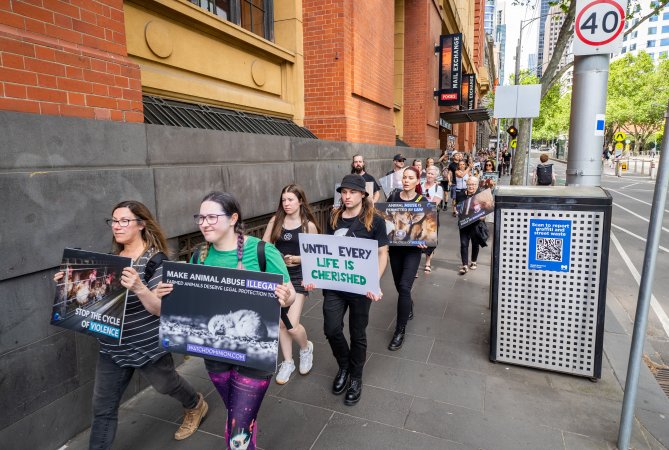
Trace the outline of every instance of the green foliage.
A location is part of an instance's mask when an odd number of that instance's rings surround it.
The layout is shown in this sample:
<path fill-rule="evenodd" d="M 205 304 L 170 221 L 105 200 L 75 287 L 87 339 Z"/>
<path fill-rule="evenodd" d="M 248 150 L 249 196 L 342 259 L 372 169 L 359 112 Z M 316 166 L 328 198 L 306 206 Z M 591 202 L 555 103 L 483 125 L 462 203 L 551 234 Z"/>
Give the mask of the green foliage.
<path fill-rule="evenodd" d="M 669 60 L 663 60 L 656 66 L 646 52 L 640 52 L 637 56 L 629 54 L 611 63 L 609 74 L 607 106 L 606 114 L 608 123 L 631 134 L 638 150 L 642 149 L 649 138 L 661 128 L 669 97 Z"/>

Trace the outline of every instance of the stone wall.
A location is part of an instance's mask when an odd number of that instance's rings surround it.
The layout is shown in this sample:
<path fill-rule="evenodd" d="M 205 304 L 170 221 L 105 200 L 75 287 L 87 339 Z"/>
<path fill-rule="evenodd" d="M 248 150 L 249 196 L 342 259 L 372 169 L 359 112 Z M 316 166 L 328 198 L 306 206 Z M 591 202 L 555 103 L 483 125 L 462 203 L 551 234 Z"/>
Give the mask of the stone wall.
<path fill-rule="evenodd" d="M 48 325 L 55 288 L 51 278 L 62 257 L 63 248 L 72 247 L 105 252 L 110 250 L 110 232 L 104 221 L 118 201 L 132 199 L 141 200 L 155 213 L 170 238 L 198 231 L 192 219 L 202 197 L 213 189 L 229 190 L 239 197 L 245 218 L 249 218 L 274 212 L 281 187 L 293 181 L 303 184 L 311 202 L 332 198 L 334 183 L 349 171 L 352 155 L 359 153 L 365 156 L 370 173 L 377 177 L 390 170 L 393 154 L 402 153 L 408 158 L 438 156 L 438 151 L 352 143 L 188 129 L 8 112 L 0 112 L 0 205 L 0 308 L 0 421 L 0 439 L 3 448 L 58 448 L 71 437 L 89 426 L 92 390 L 97 348 L 95 339 Z M 127 398 L 147 386 L 136 376 L 126 394 Z"/>

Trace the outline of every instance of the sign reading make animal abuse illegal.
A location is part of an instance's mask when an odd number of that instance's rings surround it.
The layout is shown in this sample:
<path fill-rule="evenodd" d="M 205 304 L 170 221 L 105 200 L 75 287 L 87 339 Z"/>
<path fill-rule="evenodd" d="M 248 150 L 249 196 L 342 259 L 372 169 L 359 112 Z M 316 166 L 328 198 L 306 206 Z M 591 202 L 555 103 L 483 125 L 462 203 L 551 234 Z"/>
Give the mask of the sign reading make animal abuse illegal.
<path fill-rule="evenodd" d="M 120 283 L 123 269 L 132 265 L 131 258 L 74 249 L 65 249 L 60 269 L 63 273 L 63 278 L 58 282 L 51 317 L 51 324 L 68 329 L 94 336 L 106 342 L 117 344 L 121 342 L 123 321 L 128 291 Z"/>
<path fill-rule="evenodd" d="M 365 295 L 367 292 L 380 293 L 378 260 L 378 244 L 377 240 L 339 236 L 299 233 L 301 265 L 304 284 L 313 284 L 318 288 L 335 290 Z"/>
<path fill-rule="evenodd" d="M 276 274 L 182 263 L 164 262 L 163 282 L 173 284 L 173 292 L 162 299 L 160 329 L 160 345 L 168 351 L 192 355 L 270 372 L 275 372 L 277 360 L 280 306 L 274 292 L 277 284 L 283 284 L 283 276 Z"/>

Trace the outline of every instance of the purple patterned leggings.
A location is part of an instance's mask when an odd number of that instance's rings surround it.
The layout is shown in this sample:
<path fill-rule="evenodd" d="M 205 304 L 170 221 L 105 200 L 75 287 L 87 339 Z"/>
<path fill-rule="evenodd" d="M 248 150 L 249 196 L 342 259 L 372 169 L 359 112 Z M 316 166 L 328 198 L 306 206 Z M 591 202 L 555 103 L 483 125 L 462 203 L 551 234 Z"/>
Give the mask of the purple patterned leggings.
<path fill-rule="evenodd" d="M 259 379 L 243 376 L 233 369 L 221 373 L 208 372 L 209 376 L 224 402 L 227 409 L 227 418 L 225 434 L 225 438 L 229 449 L 237 450 L 239 449 L 256 450 L 257 417 L 262 401 L 270 383 L 270 379 Z"/>

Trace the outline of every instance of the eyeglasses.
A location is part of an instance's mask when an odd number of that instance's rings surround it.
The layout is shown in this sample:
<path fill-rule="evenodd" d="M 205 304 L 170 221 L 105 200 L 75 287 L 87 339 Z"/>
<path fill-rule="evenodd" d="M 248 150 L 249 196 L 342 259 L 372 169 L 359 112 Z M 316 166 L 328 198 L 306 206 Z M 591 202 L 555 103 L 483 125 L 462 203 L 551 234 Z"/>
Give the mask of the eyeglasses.
<path fill-rule="evenodd" d="M 218 218 L 222 216 L 227 216 L 227 214 L 210 214 L 205 216 L 197 214 L 193 216 L 193 217 L 197 225 L 202 225 L 206 218 L 206 222 L 210 225 L 214 225 L 218 222 Z"/>
<path fill-rule="evenodd" d="M 142 219 L 128 219 L 124 218 L 124 219 L 117 220 L 113 219 L 106 219 L 105 222 L 109 227 L 113 227 L 115 225 L 119 225 L 122 227 L 128 227 L 131 221 L 136 221 L 141 223 Z"/>

